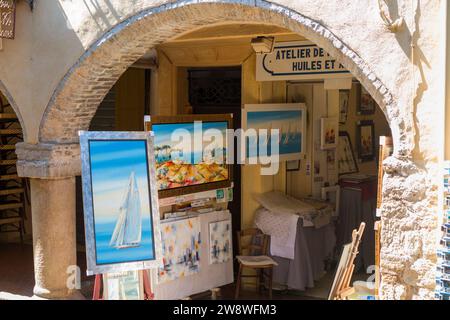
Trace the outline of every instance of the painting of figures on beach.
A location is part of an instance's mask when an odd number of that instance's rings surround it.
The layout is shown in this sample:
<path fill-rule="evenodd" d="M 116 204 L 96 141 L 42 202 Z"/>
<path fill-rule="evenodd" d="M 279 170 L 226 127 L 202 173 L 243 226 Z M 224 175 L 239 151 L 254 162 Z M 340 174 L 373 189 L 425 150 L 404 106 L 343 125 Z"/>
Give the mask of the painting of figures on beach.
<path fill-rule="evenodd" d="M 153 260 L 155 259 L 155 252 L 153 228 L 149 192 L 149 177 L 147 159 L 147 140 L 89 140 L 89 147 L 95 239 L 96 264 L 102 265 Z"/>
<path fill-rule="evenodd" d="M 229 181 L 229 168 L 226 162 L 227 147 L 226 144 L 226 131 L 228 127 L 228 121 L 221 121 L 207 122 L 203 121 L 199 137 L 202 141 L 194 141 L 194 131 L 195 127 L 194 122 L 176 123 L 153 123 L 152 127 L 155 137 L 155 146 L 156 170 L 158 190 L 167 190 L 220 182 Z M 185 133 L 187 138 L 180 138 L 178 133 Z M 216 134 L 220 136 L 220 140 L 215 138 Z"/>
<path fill-rule="evenodd" d="M 279 156 L 279 161 L 288 161 L 301 159 L 302 154 L 305 152 L 306 114 L 306 108 L 304 104 L 285 104 L 275 105 L 270 104 L 266 105 L 246 105 L 243 114 L 243 128 L 247 130 L 252 128 L 256 130 L 258 136 L 248 136 L 246 140 L 246 159 L 252 159 L 263 156 Z M 260 136 L 260 129 L 268 130 L 266 135 Z M 270 134 L 272 130 L 280 130 L 277 136 Z M 278 151 L 272 147 L 278 144 Z"/>
<path fill-rule="evenodd" d="M 231 224 L 231 220 L 224 220 L 226 221 L 213 222 L 209 224 L 209 243 L 210 257 L 209 264 L 216 264 L 223 263 L 229 261 L 232 257 L 232 247 Z"/>
<path fill-rule="evenodd" d="M 171 222 L 162 223 L 161 227 L 163 259 L 163 263 L 164 267 L 158 269 L 158 283 L 163 283 L 174 280 L 178 278 L 188 276 L 199 272 L 200 258 L 199 254 L 201 238 L 200 237 L 200 223 L 199 218 L 190 218 Z"/>

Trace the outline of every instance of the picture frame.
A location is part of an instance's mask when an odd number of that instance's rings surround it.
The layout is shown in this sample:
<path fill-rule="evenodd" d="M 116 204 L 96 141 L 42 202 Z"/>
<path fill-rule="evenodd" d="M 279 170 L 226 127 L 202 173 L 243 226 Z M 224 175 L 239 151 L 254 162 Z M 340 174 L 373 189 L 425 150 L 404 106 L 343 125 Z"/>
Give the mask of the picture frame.
<path fill-rule="evenodd" d="M 219 115 L 195 115 L 161 116 L 146 117 L 145 130 L 154 132 L 155 138 L 155 153 L 156 175 L 159 199 L 231 187 L 233 179 L 233 167 L 225 161 L 228 154 L 228 137 L 226 130 L 232 129 L 232 114 L 221 114 Z M 222 133 L 222 145 L 212 150 L 208 149 L 213 143 L 205 147 L 202 140 L 199 145 L 194 142 L 195 136 L 191 135 L 191 148 L 200 145 L 203 149 L 185 152 L 182 148 L 182 156 L 177 149 L 177 143 L 171 140 L 167 135 L 178 129 L 185 130 L 190 133 L 194 130 L 195 123 L 201 121 L 203 130 L 201 134 L 203 138 L 208 129 L 219 129 Z M 214 158 L 215 157 L 222 159 L 222 163 Z"/>
<path fill-rule="evenodd" d="M 247 132 L 250 129 L 254 129 L 258 132 L 259 129 L 267 129 L 269 135 L 271 129 L 280 129 L 279 139 L 280 143 L 278 157 L 279 162 L 303 159 L 306 153 L 307 117 L 307 109 L 305 103 L 287 103 L 285 104 L 246 104 L 242 112 L 242 129 Z M 245 145 L 244 147 L 245 151 L 243 156 L 248 164 L 257 164 L 261 153 L 259 149 L 259 137 L 253 138 L 246 137 Z M 267 156 L 273 156 L 270 147 L 271 136 L 262 144 L 267 146 Z"/>
<path fill-rule="evenodd" d="M 337 118 L 321 118 L 321 149 L 324 150 L 334 149 L 337 147 L 339 130 L 339 122 Z"/>
<path fill-rule="evenodd" d="M 162 265 L 162 256 L 159 208 L 156 185 L 152 134 L 148 132 L 97 132 L 79 131 L 82 168 L 82 179 L 87 265 L 87 275 L 150 269 Z"/>
<path fill-rule="evenodd" d="M 358 88 L 357 111 L 357 115 L 372 115 L 375 113 L 376 103 L 375 101 L 366 89 L 360 84 L 358 84 Z"/>
<path fill-rule="evenodd" d="M 143 272 L 147 271 L 124 271 L 126 272 L 108 273 L 103 274 L 103 300 L 144 300 Z"/>
<path fill-rule="evenodd" d="M 286 171 L 289 172 L 298 171 L 300 170 L 301 160 L 291 160 L 286 162 Z"/>
<path fill-rule="evenodd" d="M 357 123 L 357 139 L 358 157 L 361 162 L 373 161 L 375 158 L 375 135 L 374 122 L 371 120 L 362 120 Z"/>
<path fill-rule="evenodd" d="M 341 175 L 359 172 L 358 166 L 354 156 L 353 148 L 351 142 L 350 136 L 349 136 L 348 132 L 344 131 L 339 131 L 339 139 L 337 152 L 338 160 L 338 169 L 339 175 Z"/>
<path fill-rule="evenodd" d="M 201 259 L 206 258 L 201 255 L 202 234 L 201 233 L 201 224 L 199 216 L 187 216 L 166 221 L 162 221 L 162 236 L 164 263 L 157 271 L 157 283 L 161 284 L 181 278 L 188 277 L 199 273 L 201 266 Z"/>
<path fill-rule="evenodd" d="M 339 90 L 339 123 L 344 125 L 346 122 L 348 117 L 348 113 L 350 97 L 350 90 Z"/>
<path fill-rule="evenodd" d="M 214 221 L 209 223 L 209 246 L 208 244 L 209 252 L 209 264 L 219 264 L 227 262 L 233 260 L 232 230 L 232 224 L 230 219 L 219 221 Z"/>

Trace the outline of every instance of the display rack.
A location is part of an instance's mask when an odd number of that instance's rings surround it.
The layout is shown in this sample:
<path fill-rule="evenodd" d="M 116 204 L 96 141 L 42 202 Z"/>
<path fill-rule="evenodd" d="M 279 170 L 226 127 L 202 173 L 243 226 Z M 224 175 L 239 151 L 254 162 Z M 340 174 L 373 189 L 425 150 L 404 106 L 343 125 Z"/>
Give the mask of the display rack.
<path fill-rule="evenodd" d="M 17 159 L 15 151 L 15 147 L 16 143 L 23 141 L 22 131 L 17 117 L 10 105 L 4 102 L 0 97 L 0 233 L 13 232 L 18 232 L 22 243 L 25 230 L 24 221 L 26 218 L 25 209 L 26 193 L 27 187 L 26 180 L 18 176 L 16 167 Z"/>
<path fill-rule="evenodd" d="M 436 280 L 437 284 L 436 289 L 436 299 L 443 300 L 450 300 L 450 161 L 446 161 L 444 164 L 443 181 L 443 202 L 444 200 L 443 209 L 443 219 L 442 230 L 443 234 L 440 247 L 438 253 L 439 260 L 438 267 L 438 271 Z"/>

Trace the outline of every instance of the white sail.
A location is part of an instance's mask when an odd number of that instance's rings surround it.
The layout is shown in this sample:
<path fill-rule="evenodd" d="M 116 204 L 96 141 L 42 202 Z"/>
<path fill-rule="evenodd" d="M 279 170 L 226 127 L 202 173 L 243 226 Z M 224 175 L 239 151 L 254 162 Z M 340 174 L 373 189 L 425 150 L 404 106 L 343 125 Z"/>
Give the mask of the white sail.
<path fill-rule="evenodd" d="M 118 219 L 110 242 L 110 246 L 120 249 L 123 248 L 136 247 L 140 245 L 142 233 L 140 196 L 135 177 L 134 170 L 130 176 L 129 184 L 119 211 L 120 211 Z"/>

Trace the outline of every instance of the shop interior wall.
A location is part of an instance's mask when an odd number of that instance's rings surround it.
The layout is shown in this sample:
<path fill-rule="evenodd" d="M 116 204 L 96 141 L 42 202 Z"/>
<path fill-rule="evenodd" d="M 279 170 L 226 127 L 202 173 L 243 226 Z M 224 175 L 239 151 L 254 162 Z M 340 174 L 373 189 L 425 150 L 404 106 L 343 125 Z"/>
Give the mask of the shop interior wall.
<path fill-rule="evenodd" d="M 379 142 L 379 136 L 391 136 L 391 130 L 384 114 L 378 106 L 376 106 L 374 115 L 358 115 L 357 111 L 358 97 L 358 92 L 360 89 L 360 84 L 354 81 L 350 92 L 348 117 L 345 125 L 340 125 L 340 131 L 348 131 L 353 148 L 355 158 L 358 162 L 359 172 L 363 174 L 370 174 L 374 175 L 377 174 Z M 375 132 L 375 152 L 376 158 L 372 161 L 362 162 L 358 161 L 357 146 L 357 123 L 363 120 L 371 120 L 374 122 Z"/>
<path fill-rule="evenodd" d="M 320 116 L 338 116 L 339 94 L 337 90 L 326 91 L 322 82 L 295 84 L 295 90 L 289 90 L 293 86 L 285 81 L 259 82 L 255 80 L 256 56 L 249 45 L 237 42 L 233 46 L 233 56 L 229 56 L 230 44 L 206 44 L 196 47 L 195 55 L 187 48 L 181 55 L 179 47 L 163 46 L 157 48 L 158 56 L 158 68 L 152 72 L 151 102 L 150 107 L 152 115 L 175 115 L 189 112 L 187 69 L 191 67 L 206 66 L 214 67 L 236 65 L 242 65 L 242 104 L 267 103 L 305 102 L 308 109 L 308 139 L 306 156 L 301 161 L 300 171 L 286 172 L 285 163 L 281 164 L 278 174 L 273 176 L 260 175 L 260 165 L 244 165 L 242 169 L 242 228 L 252 226 L 255 211 L 259 206 L 253 195 L 275 190 L 286 192 L 294 197 L 318 196 L 322 185 L 327 182 L 334 185 L 337 181 L 322 164 L 320 175 L 314 172 L 314 166 L 320 152 L 314 140 L 320 127 Z M 117 102 L 116 111 L 116 129 L 121 130 L 142 130 L 143 109 L 144 85 L 144 70 L 131 68 L 124 74 L 116 85 Z M 358 83 L 353 83 L 350 95 L 348 117 L 345 125 L 340 125 L 340 130 L 348 131 L 354 148 L 355 158 L 357 158 L 356 141 L 357 122 L 361 120 L 373 120 L 375 124 L 375 137 L 377 142 L 380 135 L 390 135 L 390 129 L 381 110 L 377 107 L 374 115 L 357 115 Z M 377 174 L 377 161 L 358 163 L 361 174 Z M 162 213 L 168 211 L 172 208 L 161 208 Z"/>

